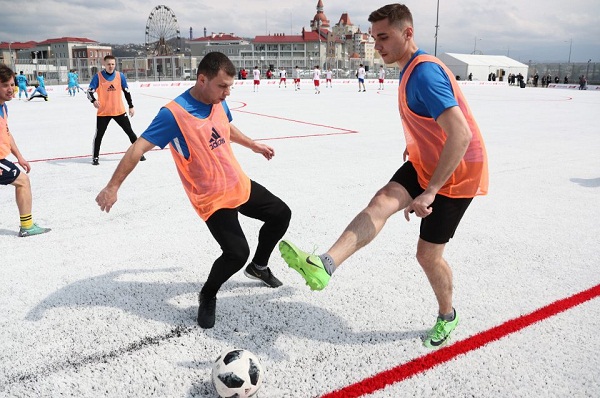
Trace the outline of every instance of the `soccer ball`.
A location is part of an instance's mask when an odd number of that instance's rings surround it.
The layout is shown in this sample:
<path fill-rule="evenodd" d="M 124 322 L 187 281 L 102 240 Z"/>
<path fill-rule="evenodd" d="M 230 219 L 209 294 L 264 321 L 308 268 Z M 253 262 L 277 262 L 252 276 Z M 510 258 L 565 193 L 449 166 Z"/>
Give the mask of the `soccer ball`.
<path fill-rule="evenodd" d="M 214 362 L 212 370 L 212 380 L 215 388 L 220 397 L 229 398 L 245 398 L 253 396 L 259 390 L 262 383 L 263 375 L 262 367 L 257 357 L 252 353 L 243 349 L 229 349 L 222 352 Z"/>

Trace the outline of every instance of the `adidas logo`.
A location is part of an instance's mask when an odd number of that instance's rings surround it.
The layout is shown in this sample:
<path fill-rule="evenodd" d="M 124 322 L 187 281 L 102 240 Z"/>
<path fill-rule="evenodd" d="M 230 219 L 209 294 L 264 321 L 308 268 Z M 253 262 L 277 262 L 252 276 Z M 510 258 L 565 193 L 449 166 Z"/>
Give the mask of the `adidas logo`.
<path fill-rule="evenodd" d="M 116 91 L 116 89 L 112 83 L 108 88 L 107 91 Z"/>
<path fill-rule="evenodd" d="M 225 143 L 225 139 L 221 137 L 214 127 L 212 129 L 211 139 L 209 141 L 209 145 L 211 149 L 212 150 L 216 149 L 219 146 Z"/>

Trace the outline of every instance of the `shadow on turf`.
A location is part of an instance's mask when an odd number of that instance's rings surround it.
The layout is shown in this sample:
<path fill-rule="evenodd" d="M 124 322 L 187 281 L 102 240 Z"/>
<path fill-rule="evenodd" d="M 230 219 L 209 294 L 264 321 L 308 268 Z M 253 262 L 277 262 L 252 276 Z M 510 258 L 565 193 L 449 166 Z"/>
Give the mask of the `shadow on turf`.
<path fill-rule="evenodd" d="M 570 181 L 574 183 L 579 184 L 580 186 L 593 188 L 600 187 L 600 178 L 589 179 L 575 178 L 571 178 Z"/>
<path fill-rule="evenodd" d="M 15 230 L 0 229 L 0 235 L 11 236 L 15 236 L 17 235 L 17 231 Z"/>
<path fill-rule="evenodd" d="M 75 282 L 49 295 L 26 315 L 26 319 L 33 322 L 41 320 L 47 311 L 61 311 L 61 307 L 72 311 L 79 307 L 89 314 L 89 307 L 114 308 L 133 315 L 175 326 L 197 329 L 208 337 L 226 342 L 230 345 L 244 347 L 258 354 L 267 350 L 276 359 L 285 359 L 288 355 L 275 349 L 277 339 L 282 335 L 288 335 L 335 344 L 377 344 L 388 341 L 415 339 L 422 334 L 424 330 L 394 331 L 371 330 L 355 331 L 344 318 L 324 308 L 327 300 L 324 296 L 314 293 L 288 286 L 272 289 L 256 281 L 229 281 L 224 284 L 217 298 L 216 323 L 215 328 L 204 330 L 196 327 L 197 295 L 202 282 L 161 282 L 161 274 L 178 272 L 178 268 L 150 270 L 125 270 L 112 272 Z M 194 304 L 185 308 L 185 304 L 192 295 Z M 367 324 L 374 324 L 378 320 L 369 318 Z M 382 319 L 381 328 L 389 323 Z M 308 299 L 302 298 L 309 294 Z"/>
<path fill-rule="evenodd" d="M 36 379 L 68 367 L 73 368 L 106 361 L 154 345 L 190 334 L 203 334 L 204 338 L 225 342 L 227 347 L 244 347 L 261 357 L 276 361 L 289 361 L 288 353 L 277 348 L 279 338 L 321 341 L 326 343 L 335 350 L 336 345 L 359 347 L 403 340 L 417 340 L 426 331 L 413 329 L 408 331 L 378 330 L 363 325 L 377 323 L 381 318 L 370 318 L 365 322 L 357 321 L 364 327 L 357 332 L 347 320 L 319 305 L 328 303 L 327 296 L 306 291 L 307 287 L 298 288 L 287 285 L 273 290 L 256 281 L 228 281 L 222 288 L 217 299 L 216 326 L 211 329 L 201 329 L 196 325 L 197 293 L 201 286 L 200 282 L 161 282 L 161 274 L 178 272 L 180 267 L 154 270 L 134 269 L 113 272 L 78 281 L 62 288 L 44 299 L 26 315 L 26 320 L 33 322 L 41 321 L 47 311 L 64 311 L 72 314 L 82 308 L 81 322 L 86 322 L 91 307 L 113 308 L 139 317 L 161 322 L 172 326 L 171 330 L 157 335 L 142 335 L 123 346 L 109 347 L 87 356 L 81 356 L 74 353 L 68 363 L 56 363 L 41 372 L 35 371 L 9 376 L 10 382 Z M 219 353 L 206 351 L 204 360 L 181 362 L 180 366 L 206 372 L 207 381 L 198 380 L 189 391 L 188 397 L 205 396 L 215 394 L 210 379 L 210 373 L 213 361 Z M 191 294 L 194 304 L 186 308 L 178 303 L 188 301 Z M 381 320 L 381 328 L 388 326 L 389 322 Z"/>

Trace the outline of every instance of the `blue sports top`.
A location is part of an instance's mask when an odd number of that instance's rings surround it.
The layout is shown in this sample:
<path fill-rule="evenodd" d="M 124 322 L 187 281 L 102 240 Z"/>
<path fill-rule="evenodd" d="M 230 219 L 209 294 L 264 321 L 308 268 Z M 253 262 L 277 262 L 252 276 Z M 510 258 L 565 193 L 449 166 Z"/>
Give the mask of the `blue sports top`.
<path fill-rule="evenodd" d="M 92 79 L 88 87 L 88 89 L 95 90 L 99 87 L 99 81 L 98 74 L 95 74 L 92 78 Z M 124 91 L 127 91 L 128 87 L 127 81 L 125 75 L 121 72 L 116 72 L 121 74 L 121 86 Z M 101 72 L 104 78 L 108 81 L 113 81 L 115 77 L 115 72 L 111 73 L 113 74 L 109 74 L 104 70 L 101 71 Z"/>
<path fill-rule="evenodd" d="M 169 109 L 162 107 L 149 126 L 140 136 L 156 146 L 164 148 L 168 143 L 181 154 L 185 159 L 189 158 L 189 152 L 187 144 L 181 131 L 173 115 Z M 173 100 L 193 116 L 202 119 L 206 118 L 211 114 L 213 104 L 205 104 L 193 98 L 189 89 Z M 230 123 L 233 119 L 226 101 L 221 101 Z"/>
<path fill-rule="evenodd" d="M 37 82 L 38 80 L 39 87 L 45 88 L 45 81 L 43 76 L 39 75 L 37 77 Z"/>
<path fill-rule="evenodd" d="M 20 74 L 16 76 L 16 79 L 19 86 L 25 86 L 27 82 L 27 79 L 25 75 L 22 75 Z"/>
<path fill-rule="evenodd" d="M 406 93 L 407 102 L 410 109 L 415 113 L 421 116 L 433 118 L 435 120 L 447 109 L 458 105 L 452 89 L 449 77 L 439 65 L 429 62 L 423 62 L 414 69 L 407 84 Z M 405 66 L 400 74 L 399 81 L 401 81 L 406 69 L 417 55 L 426 54 L 424 51 L 419 49 L 411 58 Z"/>

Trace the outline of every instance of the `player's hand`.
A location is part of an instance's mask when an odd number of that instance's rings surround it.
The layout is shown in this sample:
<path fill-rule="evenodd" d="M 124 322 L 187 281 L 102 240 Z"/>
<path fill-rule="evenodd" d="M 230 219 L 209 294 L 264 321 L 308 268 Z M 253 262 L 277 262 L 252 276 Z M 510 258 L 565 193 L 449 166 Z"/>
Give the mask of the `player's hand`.
<path fill-rule="evenodd" d="M 267 160 L 270 160 L 275 154 L 275 152 L 273 148 L 265 144 L 260 143 L 256 143 L 255 147 L 253 150 L 254 152 L 262 154 Z"/>
<path fill-rule="evenodd" d="M 132 117 L 133 117 L 135 113 L 134 108 L 129 108 L 129 116 Z"/>
<path fill-rule="evenodd" d="M 112 207 L 117 200 L 117 191 L 108 188 L 104 188 L 96 197 L 96 201 L 99 206 L 101 211 L 105 211 L 109 213 Z"/>
<path fill-rule="evenodd" d="M 435 198 L 435 194 L 425 192 L 417 197 L 404 209 L 404 215 L 406 220 L 410 222 L 410 218 L 409 214 L 414 212 L 417 217 L 423 218 L 427 216 L 433 212 L 430 206 L 433 202 Z"/>
<path fill-rule="evenodd" d="M 24 169 L 27 174 L 30 172 L 31 168 L 31 167 L 28 161 L 23 158 L 19 158 L 21 159 L 18 159 L 18 164 Z"/>
<path fill-rule="evenodd" d="M 100 105 L 98 101 L 99 100 L 97 100 L 93 102 L 93 106 L 97 109 L 99 109 Z"/>

